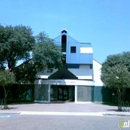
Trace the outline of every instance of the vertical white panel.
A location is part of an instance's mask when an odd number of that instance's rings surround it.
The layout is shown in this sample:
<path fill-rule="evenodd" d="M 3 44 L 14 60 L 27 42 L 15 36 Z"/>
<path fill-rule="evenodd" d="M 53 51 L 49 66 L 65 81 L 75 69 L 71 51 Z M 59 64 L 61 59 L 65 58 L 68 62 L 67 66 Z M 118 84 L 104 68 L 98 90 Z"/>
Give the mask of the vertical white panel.
<path fill-rule="evenodd" d="M 52 85 L 48 84 L 48 102 L 50 102 L 50 90 L 51 86 Z"/>
<path fill-rule="evenodd" d="M 77 85 L 75 85 L 75 102 L 77 102 Z"/>
<path fill-rule="evenodd" d="M 101 69 L 102 65 L 98 62 L 95 60 L 93 60 L 93 72 L 95 84 L 95 86 L 103 86 L 103 82 L 101 80 Z"/>

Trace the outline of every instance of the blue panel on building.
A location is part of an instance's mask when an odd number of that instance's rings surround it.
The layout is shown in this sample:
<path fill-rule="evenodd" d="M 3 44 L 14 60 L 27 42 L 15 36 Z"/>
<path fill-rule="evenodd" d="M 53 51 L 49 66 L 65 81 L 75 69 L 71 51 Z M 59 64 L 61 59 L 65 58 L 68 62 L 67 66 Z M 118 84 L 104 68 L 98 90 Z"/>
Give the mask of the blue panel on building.
<path fill-rule="evenodd" d="M 81 54 L 79 55 L 75 53 L 76 54 L 69 54 L 69 56 L 67 56 L 67 63 L 70 64 L 93 64 L 93 54 Z"/>
<path fill-rule="evenodd" d="M 56 44 L 64 46 L 60 43 L 64 43 L 65 42 L 66 43 L 65 50 L 62 51 L 66 53 L 66 63 L 69 64 L 93 64 L 93 53 L 91 43 L 81 43 L 71 37 L 66 34 L 63 34 L 60 36 L 56 38 L 55 39 Z M 88 53 L 81 52 L 81 48 L 88 48 Z M 64 42 L 60 39 L 62 39 L 62 36 L 63 36 L 66 35 L 66 39 Z M 65 32 L 64 29 L 63 32 Z M 72 67 L 73 69 L 73 66 Z"/>
<path fill-rule="evenodd" d="M 79 64 L 66 64 L 67 68 L 79 68 Z"/>
<path fill-rule="evenodd" d="M 80 43 L 80 47 L 92 47 L 91 43 Z"/>

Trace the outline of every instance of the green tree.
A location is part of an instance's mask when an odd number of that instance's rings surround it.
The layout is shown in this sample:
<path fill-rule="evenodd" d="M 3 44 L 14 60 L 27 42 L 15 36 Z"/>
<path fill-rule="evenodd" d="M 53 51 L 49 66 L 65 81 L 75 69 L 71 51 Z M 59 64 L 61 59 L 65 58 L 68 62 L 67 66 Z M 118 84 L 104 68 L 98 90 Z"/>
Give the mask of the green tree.
<path fill-rule="evenodd" d="M 21 26 L 9 26 L 3 27 L 5 26 L 0 25 L 0 69 L 3 70 L 5 69 L 3 68 L 8 68 L 9 70 L 15 74 L 16 80 L 18 82 L 27 82 L 29 81 L 33 83 L 36 77 L 36 74 L 40 71 L 45 69 L 46 68 L 51 69 L 60 67 L 62 63 L 62 54 L 59 46 L 56 45 L 53 40 L 48 37 L 43 31 L 43 33 L 39 33 L 36 37 L 33 36 L 32 29 L 28 27 L 20 25 Z M 20 61 L 24 61 L 18 66 L 17 67 L 17 63 Z"/>
<path fill-rule="evenodd" d="M 11 85 L 15 83 L 15 77 L 13 73 L 8 70 L 0 70 L 0 86 L 2 86 L 4 91 L 4 109 L 7 109 L 8 108 L 7 103 L 7 96 L 8 94 L 6 90 L 6 87 L 10 87 L 8 86 Z"/>
<path fill-rule="evenodd" d="M 38 36 L 36 36 L 36 42 L 34 47 L 32 51 L 32 58 L 29 60 L 25 62 L 21 65 L 15 69 L 16 76 L 18 81 L 21 79 L 22 82 L 26 82 L 28 81 L 32 83 L 33 83 L 36 77 L 36 74 L 41 71 L 42 71 L 47 68 L 47 69 L 51 70 L 55 68 L 61 68 L 62 66 L 62 58 L 61 47 L 55 44 L 53 40 L 48 37 L 44 32 L 40 32 Z"/>
<path fill-rule="evenodd" d="M 50 39 L 43 31 L 43 33 L 39 33 L 39 35 L 37 37 L 36 42 L 37 40 L 35 48 L 33 50 L 33 58 L 34 64 L 35 62 L 38 67 L 39 70 L 40 68 L 40 71 L 44 68 L 42 67 L 46 68 L 50 69 L 50 70 L 54 68 L 60 68 L 62 64 L 62 56 L 61 47 L 55 44 L 53 40 L 54 39 Z"/>
<path fill-rule="evenodd" d="M 118 110 L 120 111 L 122 110 L 121 103 L 121 89 L 124 88 L 130 87 L 130 52 L 125 52 L 121 54 L 112 55 L 107 57 L 106 61 L 102 64 L 101 73 L 101 79 L 107 87 L 114 88 L 118 89 L 117 90 L 118 98 Z"/>
<path fill-rule="evenodd" d="M 3 27 L 5 26 L 0 25 L 0 65 L 1 67 L 5 67 L 6 65 L 11 72 L 16 66 L 17 62 L 21 60 L 25 61 L 29 59 L 30 57 L 30 52 L 33 48 L 35 44 L 35 39 L 33 35 L 32 36 L 32 32 L 31 28 L 25 26 L 19 25 L 21 26 L 9 26 Z"/>

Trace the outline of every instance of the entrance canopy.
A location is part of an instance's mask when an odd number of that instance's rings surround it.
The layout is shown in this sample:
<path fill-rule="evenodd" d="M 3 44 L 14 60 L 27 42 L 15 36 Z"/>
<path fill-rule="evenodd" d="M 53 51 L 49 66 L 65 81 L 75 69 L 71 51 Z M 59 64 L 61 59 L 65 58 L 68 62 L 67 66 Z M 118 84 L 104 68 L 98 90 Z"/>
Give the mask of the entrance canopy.
<path fill-rule="evenodd" d="M 85 85 L 90 86 L 94 86 L 94 82 L 93 81 L 81 80 L 74 80 L 64 79 L 66 80 L 62 79 L 56 79 L 58 80 L 49 79 L 47 80 L 39 79 L 35 81 L 35 84 L 44 84 L 57 85 L 83 85 L 87 86 Z"/>

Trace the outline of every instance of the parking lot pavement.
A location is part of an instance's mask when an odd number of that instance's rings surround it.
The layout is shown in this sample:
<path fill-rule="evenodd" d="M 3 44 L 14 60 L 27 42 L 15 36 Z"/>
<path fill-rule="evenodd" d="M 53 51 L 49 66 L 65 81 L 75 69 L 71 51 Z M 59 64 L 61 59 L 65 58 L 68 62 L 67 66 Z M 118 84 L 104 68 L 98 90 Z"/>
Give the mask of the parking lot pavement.
<path fill-rule="evenodd" d="M 76 115 L 76 113 L 82 115 L 83 112 L 85 114 L 83 115 L 88 115 L 89 112 L 92 116 L 93 114 L 97 115 L 101 115 L 102 114 L 104 116 L 117 116 L 115 115 L 122 116 L 130 116 L 130 112 L 118 112 L 117 110 L 117 106 L 112 106 L 100 104 L 94 103 L 80 103 L 69 102 L 65 103 L 51 103 L 45 104 L 41 103 L 25 104 L 19 104 L 9 105 L 10 110 L 0 110 L 0 114 L 9 114 L 7 113 L 14 114 L 20 114 L 24 112 L 27 113 L 31 112 L 35 114 L 37 113 L 35 112 L 46 113 L 53 115 L 54 113 L 57 114 L 64 113 L 68 114 L 72 114 L 72 113 Z"/>
<path fill-rule="evenodd" d="M 0 119 L 0 130 L 38 130 L 76 130 L 119 130 L 119 126 L 122 126 L 121 121 L 122 118 L 120 117 L 116 117 L 94 116 L 59 116 L 53 115 L 55 116 L 37 115 L 19 115 L 15 114 L 17 115 L 13 115 L 9 118 Z M 130 119 L 130 118 L 126 117 L 125 116 L 124 121 L 128 122 Z"/>
<path fill-rule="evenodd" d="M 81 104 L 73 103 L 59 103 L 41 104 L 35 103 L 33 104 L 21 104 L 9 105 L 10 110 L 0 110 L 0 130 L 12 130 L 17 129 L 22 130 L 26 129 L 27 130 L 53 130 L 51 129 L 58 130 L 108 130 L 118 130 L 120 126 L 121 128 L 122 126 L 122 118 L 125 122 L 129 122 L 130 118 L 129 113 L 130 115 L 130 112 L 118 112 L 116 106 L 112 106 L 93 103 L 85 103 L 87 104 L 79 103 Z"/>
<path fill-rule="evenodd" d="M 50 111 L 61 112 L 95 112 L 110 111 L 116 111 L 117 109 L 117 107 L 115 106 L 111 106 L 99 104 L 93 103 L 80 103 L 69 102 L 65 103 L 52 103 L 44 104 L 42 103 L 38 104 L 40 103 L 26 104 L 20 104 L 8 105 L 10 109 L 10 111 L 13 111 L 11 112 L 16 111 L 45 111 L 52 112 Z"/>

